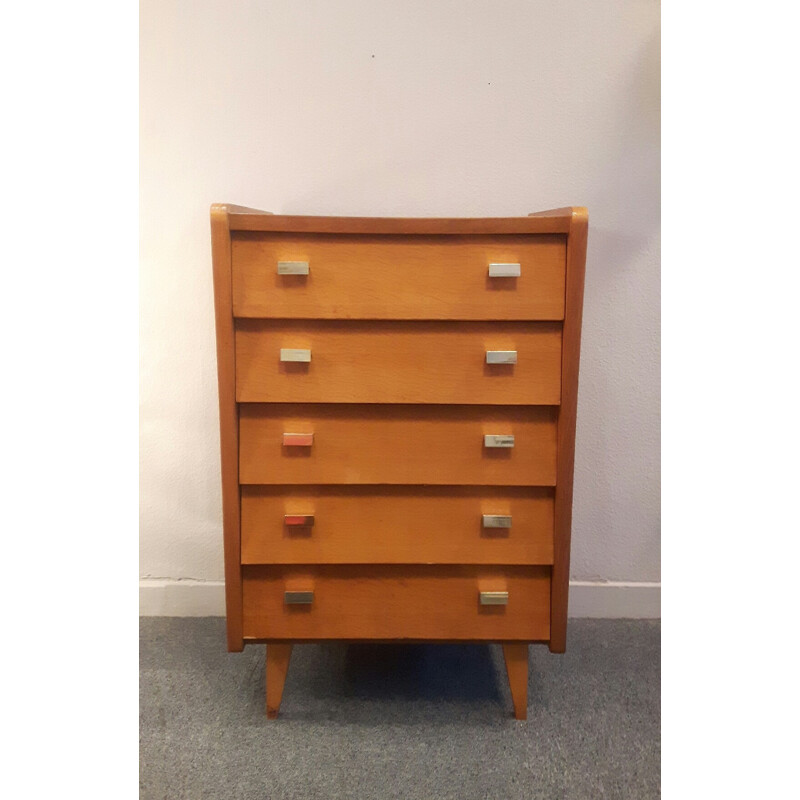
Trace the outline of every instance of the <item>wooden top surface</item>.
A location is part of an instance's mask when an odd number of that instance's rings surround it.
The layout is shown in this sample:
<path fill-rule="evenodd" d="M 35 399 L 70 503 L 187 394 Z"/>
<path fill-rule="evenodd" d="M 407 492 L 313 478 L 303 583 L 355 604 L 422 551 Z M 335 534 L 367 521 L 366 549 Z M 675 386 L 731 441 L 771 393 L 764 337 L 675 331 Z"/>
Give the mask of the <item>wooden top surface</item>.
<path fill-rule="evenodd" d="M 227 216 L 230 231 L 256 231 L 358 234 L 509 234 L 532 233 L 568 233 L 574 216 L 585 216 L 586 210 L 580 207 L 568 207 L 540 212 L 522 217 L 474 218 L 400 218 L 312 216 L 277 215 L 267 212 L 230 204 L 214 204 L 211 208 L 212 215 L 223 214 Z"/>

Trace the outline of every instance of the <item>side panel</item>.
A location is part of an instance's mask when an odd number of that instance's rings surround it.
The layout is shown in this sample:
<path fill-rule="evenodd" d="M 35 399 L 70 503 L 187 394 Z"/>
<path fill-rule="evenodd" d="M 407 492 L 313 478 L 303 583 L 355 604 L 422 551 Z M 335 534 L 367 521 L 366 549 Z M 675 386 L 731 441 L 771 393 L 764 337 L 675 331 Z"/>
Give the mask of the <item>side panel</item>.
<path fill-rule="evenodd" d="M 565 652 L 568 603 L 573 487 L 574 457 L 582 315 L 588 226 L 588 215 L 585 208 L 575 208 L 567 244 L 566 300 L 562 344 L 562 397 L 557 426 L 557 467 L 555 503 L 554 558 L 551 592 L 551 628 L 550 651 Z"/>
<path fill-rule="evenodd" d="M 211 211 L 212 250 L 215 306 L 220 422 L 225 581 L 228 651 L 235 652 L 243 650 L 242 607 L 242 589 L 240 555 L 240 506 L 238 460 L 238 417 L 235 395 L 234 328 L 232 300 L 231 244 L 227 209 L 223 206 L 213 205 Z"/>

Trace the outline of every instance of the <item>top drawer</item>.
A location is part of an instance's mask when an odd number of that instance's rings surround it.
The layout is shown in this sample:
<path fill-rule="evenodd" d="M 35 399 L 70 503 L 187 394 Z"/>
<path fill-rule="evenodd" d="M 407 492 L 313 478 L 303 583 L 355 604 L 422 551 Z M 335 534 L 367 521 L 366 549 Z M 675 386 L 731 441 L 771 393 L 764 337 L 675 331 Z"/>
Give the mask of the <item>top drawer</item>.
<path fill-rule="evenodd" d="M 566 238 L 562 235 L 502 235 L 382 236 L 237 232 L 232 237 L 233 309 L 236 317 L 348 319 L 383 319 L 560 320 L 564 319 Z M 489 264 L 519 264 L 520 277 L 489 277 Z M 278 262 L 307 262 L 308 275 L 278 274 Z"/>

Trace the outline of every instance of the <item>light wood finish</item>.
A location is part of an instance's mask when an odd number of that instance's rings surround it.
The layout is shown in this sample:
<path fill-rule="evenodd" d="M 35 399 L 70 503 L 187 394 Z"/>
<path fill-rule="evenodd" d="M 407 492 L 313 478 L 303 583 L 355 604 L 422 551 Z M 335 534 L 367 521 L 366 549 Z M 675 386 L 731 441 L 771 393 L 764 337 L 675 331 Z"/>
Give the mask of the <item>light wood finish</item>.
<path fill-rule="evenodd" d="M 229 205 L 229 222 L 231 231 L 255 231 L 285 233 L 346 234 L 377 235 L 471 235 L 566 234 L 570 231 L 571 209 L 559 209 L 527 217 L 497 218 L 399 218 L 300 216 L 271 214 L 249 210 L 239 211 Z"/>
<path fill-rule="evenodd" d="M 236 326 L 237 398 L 239 402 L 420 403 L 519 404 L 557 405 L 560 401 L 561 323 L 372 322 L 238 320 Z M 517 364 L 486 364 L 486 350 L 517 350 Z M 280 361 L 280 350 L 292 348 L 312 351 L 310 363 Z"/>
<path fill-rule="evenodd" d="M 580 333 L 588 219 L 584 208 L 559 208 L 519 218 L 425 219 L 350 218 L 274 215 L 246 207 L 214 205 L 211 212 L 218 356 L 228 648 L 239 651 L 244 643 L 267 642 L 267 711 L 277 716 L 293 643 L 321 641 L 501 642 L 517 719 L 527 717 L 528 643 L 546 642 L 554 653 L 565 650 Z M 516 351 L 516 365 L 486 365 L 486 351 Z M 308 275 L 277 275 L 278 262 L 309 262 Z M 521 264 L 519 277 L 488 277 L 491 264 Z M 311 350 L 310 362 L 280 362 L 280 350 Z M 511 516 L 511 528 L 483 528 L 484 513 L 504 525 Z M 486 597 L 508 599 L 508 605 L 480 605 L 481 592 Z"/>
<path fill-rule="evenodd" d="M 445 487 L 333 486 L 242 486 L 242 564 L 540 564 L 553 564 L 553 489 L 538 488 Z M 483 529 L 482 514 L 512 515 L 511 529 Z M 284 525 L 284 515 L 314 515 L 313 527 Z"/>
<path fill-rule="evenodd" d="M 212 206 L 211 215 L 212 250 L 215 304 L 219 404 L 225 574 L 225 588 L 227 623 L 227 643 L 229 651 L 235 652 L 243 650 L 242 623 L 242 599 L 240 566 L 240 505 L 238 471 L 238 417 L 235 395 L 234 329 L 232 312 L 231 281 L 231 252 L 227 210 L 221 206 Z"/>
<path fill-rule="evenodd" d="M 266 211 L 244 206 L 233 204 L 224 204 L 223 208 L 228 212 L 230 220 L 235 220 L 238 215 L 272 215 L 273 212 Z"/>
<path fill-rule="evenodd" d="M 568 243 L 566 313 L 564 324 L 562 359 L 562 388 L 563 400 L 559 410 L 558 425 L 558 463 L 554 533 L 555 555 L 552 590 L 552 629 L 550 645 L 551 652 L 565 652 L 568 609 L 569 574 L 573 491 L 574 458 L 584 281 L 588 230 L 588 211 L 584 208 L 574 208 Z"/>
<path fill-rule="evenodd" d="M 565 232 L 569 232 L 569 225 L 572 219 L 573 213 L 576 209 L 573 207 L 561 207 L 556 209 L 550 209 L 539 212 L 532 212 L 527 215 L 528 218 L 558 218 L 566 227 Z M 262 213 L 270 213 L 268 212 L 259 212 Z"/>
<path fill-rule="evenodd" d="M 247 638 L 314 639 L 436 639 L 484 641 L 545 640 L 549 638 L 550 568 L 546 567 L 412 566 L 328 566 L 311 565 L 304 567 L 248 566 L 243 567 L 244 631 Z M 314 590 L 314 599 L 311 605 L 294 606 L 283 603 L 286 590 Z M 504 591 L 510 593 L 507 606 L 480 606 L 479 591 Z"/>
<path fill-rule="evenodd" d="M 503 645 L 503 653 L 511 692 L 515 718 L 519 720 L 527 720 L 529 670 L 528 665 L 528 644 L 508 643 Z"/>
<path fill-rule="evenodd" d="M 266 650 L 266 703 L 267 717 L 271 719 L 277 718 L 281 704 L 282 696 L 292 651 L 292 644 L 275 643 L 267 645 Z"/>
<path fill-rule="evenodd" d="M 272 234 L 237 234 L 232 242 L 234 315 L 240 317 L 354 319 L 553 320 L 563 320 L 565 279 L 566 239 L 563 235 L 539 236 L 368 236 Z M 491 262 L 509 262 L 521 264 L 520 278 L 489 278 L 488 267 Z M 277 263 L 285 261 L 308 262 L 309 276 L 277 275 Z"/>
<path fill-rule="evenodd" d="M 554 486 L 556 474 L 556 407 L 452 406 L 448 407 L 399 405 L 369 406 L 354 405 L 244 404 L 240 408 L 240 483 L 288 484 L 342 484 L 525 485 Z M 281 439 L 285 431 L 314 434 L 314 445 L 307 448 L 283 448 Z M 516 446 L 506 449 L 484 448 L 484 434 L 514 434 Z"/>

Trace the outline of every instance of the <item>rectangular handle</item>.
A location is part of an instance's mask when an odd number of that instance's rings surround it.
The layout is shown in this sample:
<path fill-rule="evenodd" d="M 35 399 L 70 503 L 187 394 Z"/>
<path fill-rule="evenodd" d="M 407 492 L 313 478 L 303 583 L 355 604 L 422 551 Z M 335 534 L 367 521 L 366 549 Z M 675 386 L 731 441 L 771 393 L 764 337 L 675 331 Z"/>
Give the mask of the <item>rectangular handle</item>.
<path fill-rule="evenodd" d="M 311 349 L 303 349 L 281 348 L 280 351 L 280 362 L 299 362 L 308 363 L 311 359 Z"/>
<path fill-rule="evenodd" d="M 517 350 L 486 350 L 486 364 L 517 364 Z"/>
<path fill-rule="evenodd" d="M 314 433 L 288 433 L 284 432 L 282 440 L 283 446 L 300 447 L 309 447 L 313 445 Z"/>
<path fill-rule="evenodd" d="M 511 515 L 490 515 L 484 514 L 482 517 L 483 528 L 496 528 L 511 529 L 512 519 Z"/>
<path fill-rule="evenodd" d="M 300 261 L 283 261 L 277 263 L 277 274 L 282 275 L 309 275 L 309 266 L 308 262 Z"/>
<path fill-rule="evenodd" d="M 508 605 L 508 591 L 480 591 L 480 605 Z"/>
<path fill-rule="evenodd" d="M 308 605 L 313 603 L 314 595 L 314 591 L 284 591 L 284 602 L 288 605 Z"/>
<path fill-rule="evenodd" d="M 519 277 L 521 274 L 521 265 L 518 263 L 489 263 L 489 277 Z"/>
<path fill-rule="evenodd" d="M 287 526 L 292 526 L 313 527 L 315 520 L 314 515 L 292 515 L 288 514 L 284 516 L 284 524 Z"/>
<path fill-rule="evenodd" d="M 514 435 L 484 435 L 484 446 L 488 448 L 513 448 L 515 444 L 515 439 Z"/>

